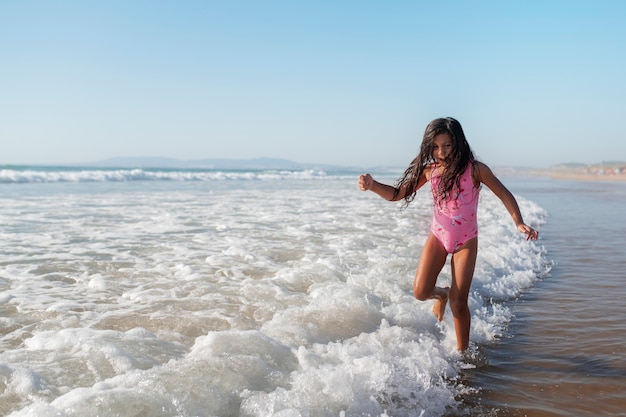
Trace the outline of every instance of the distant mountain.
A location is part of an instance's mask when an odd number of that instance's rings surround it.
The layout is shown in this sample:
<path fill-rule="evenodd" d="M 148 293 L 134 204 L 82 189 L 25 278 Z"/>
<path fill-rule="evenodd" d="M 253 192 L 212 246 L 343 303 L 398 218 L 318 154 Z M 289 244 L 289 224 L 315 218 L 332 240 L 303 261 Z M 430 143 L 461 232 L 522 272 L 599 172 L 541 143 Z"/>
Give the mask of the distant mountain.
<path fill-rule="evenodd" d="M 299 170 L 310 169 L 352 171 L 361 170 L 358 168 L 325 164 L 305 164 L 283 159 L 275 158 L 231 159 L 215 159 L 181 160 L 172 158 L 156 157 L 117 157 L 85 164 L 90 167 L 123 168 L 155 168 L 178 169 L 206 169 L 239 170 Z"/>

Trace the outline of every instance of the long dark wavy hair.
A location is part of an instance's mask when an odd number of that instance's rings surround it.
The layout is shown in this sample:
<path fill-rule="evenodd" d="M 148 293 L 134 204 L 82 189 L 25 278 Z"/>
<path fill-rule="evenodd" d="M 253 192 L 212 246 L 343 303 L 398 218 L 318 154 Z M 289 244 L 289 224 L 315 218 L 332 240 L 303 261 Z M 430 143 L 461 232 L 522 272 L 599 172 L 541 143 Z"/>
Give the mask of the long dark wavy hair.
<path fill-rule="evenodd" d="M 418 180 L 427 166 L 435 162 L 432 155 L 433 151 L 433 140 L 437 135 L 446 133 L 451 137 L 453 145 L 452 153 L 448 158 L 448 164 L 442 175 L 437 194 L 437 201 L 440 202 L 450 197 L 456 185 L 457 195 L 460 188 L 460 178 L 469 163 L 475 161 L 474 155 L 467 141 L 460 123 L 451 117 L 434 119 L 426 128 L 419 153 L 404 172 L 403 176 L 395 182 L 396 194 L 404 187 L 406 191 L 405 200 L 403 207 L 407 207 L 414 199 L 417 189 Z"/>

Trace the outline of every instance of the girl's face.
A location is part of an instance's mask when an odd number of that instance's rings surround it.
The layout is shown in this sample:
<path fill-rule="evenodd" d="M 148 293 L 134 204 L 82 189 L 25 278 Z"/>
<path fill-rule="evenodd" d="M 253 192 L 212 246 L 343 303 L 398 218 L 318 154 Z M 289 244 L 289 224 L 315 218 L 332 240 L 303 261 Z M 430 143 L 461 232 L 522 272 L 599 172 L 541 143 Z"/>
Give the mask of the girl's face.
<path fill-rule="evenodd" d="M 443 133 L 434 137 L 433 142 L 433 147 L 432 156 L 436 163 L 440 164 L 441 166 L 446 167 L 448 162 L 448 158 L 452 155 L 454 146 L 452 139 L 449 134 Z"/>

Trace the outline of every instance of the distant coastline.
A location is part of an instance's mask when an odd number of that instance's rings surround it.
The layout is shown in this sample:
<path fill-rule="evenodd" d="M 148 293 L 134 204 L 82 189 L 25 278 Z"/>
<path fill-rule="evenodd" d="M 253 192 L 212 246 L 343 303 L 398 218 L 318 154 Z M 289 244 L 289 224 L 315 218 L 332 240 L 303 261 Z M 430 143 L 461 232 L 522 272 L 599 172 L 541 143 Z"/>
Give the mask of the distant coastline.
<path fill-rule="evenodd" d="M 200 169 L 223 170 L 302 170 L 307 169 L 330 170 L 344 170 L 351 169 L 348 167 L 338 166 L 326 164 L 306 164 L 284 159 L 263 157 L 259 158 L 245 159 L 235 159 L 213 158 L 190 160 L 181 160 L 172 158 L 158 157 L 119 157 L 83 164 L 80 166 L 108 168 L 147 168 L 156 169 L 160 168 L 169 169 Z"/>
<path fill-rule="evenodd" d="M 626 181 L 626 162 L 604 162 L 599 164 L 583 166 L 570 166 L 564 165 L 555 167 L 552 171 L 552 177 L 559 179 L 591 180 L 612 181 Z"/>
<path fill-rule="evenodd" d="M 564 164 L 553 166 L 547 169 L 527 168 L 498 168 L 494 169 L 498 175 L 509 176 L 539 176 L 562 180 L 593 181 L 626 181 L 626 162 L 602 162 L 604 163 L 590 165 L 578 164 Z"/>
<path fill-rule="evenodd" d="M 585 181 L 626 181 L 626 172 L 616 173 L 601 174 L 587 173 L 565 172 L 552 172 L 550 176 L 554 179 L 576 180 Z"/>

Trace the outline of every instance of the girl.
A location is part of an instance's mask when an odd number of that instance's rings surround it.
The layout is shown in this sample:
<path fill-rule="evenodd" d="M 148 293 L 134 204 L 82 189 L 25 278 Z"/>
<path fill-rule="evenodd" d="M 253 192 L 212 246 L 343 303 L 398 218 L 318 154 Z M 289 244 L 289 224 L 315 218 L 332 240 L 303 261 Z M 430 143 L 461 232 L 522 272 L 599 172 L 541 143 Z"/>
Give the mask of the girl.
<path fill-rule="evenodd" d="M 438 320 L 442 320 L 448 299 L 453 313 L 458 350 L 463 351 L 469 346 L 470 314 L 468 306 L 468 297 L 475 266 L 478 245 L 477 236 L 478 232 L 476 214 L 480 187 L 483 183 L 500 199 L 510 214 L 518 230 L 526 235 L 527 240 L 537 240 L 538 232 L 524 223 L 519 207 L 513 195 L 496 177 L 488 167 L 475 159 L 459 122 L 452 118 L 440 118 L 433 121 L 427 126 L 419 153 L 393 187 L 375 181 L 369 173 L 359 176 L 359 186 L 362 191 L 370 190 L 390 201 L 404 200 L 405 208 L 414 198 L 416 193 L 426 182 L 430 182 L 434 201 L 434 214 L 431 228 L 418 264 L 413 286 L 414 296 L 419 300 L 435 299 L 433 311 Z M 448 254 L 451 254 L 451 288 L 436 287 L 437 278 L 446 261 Z"/>

